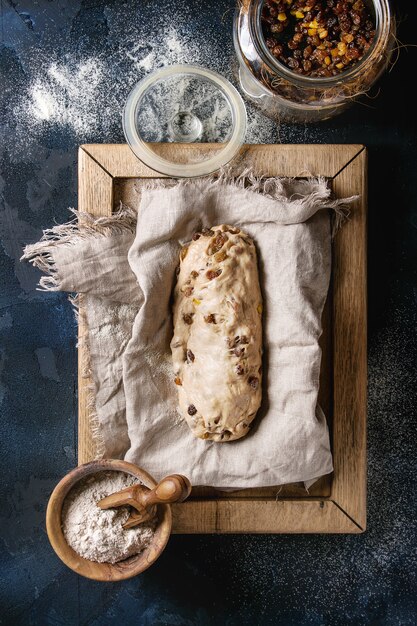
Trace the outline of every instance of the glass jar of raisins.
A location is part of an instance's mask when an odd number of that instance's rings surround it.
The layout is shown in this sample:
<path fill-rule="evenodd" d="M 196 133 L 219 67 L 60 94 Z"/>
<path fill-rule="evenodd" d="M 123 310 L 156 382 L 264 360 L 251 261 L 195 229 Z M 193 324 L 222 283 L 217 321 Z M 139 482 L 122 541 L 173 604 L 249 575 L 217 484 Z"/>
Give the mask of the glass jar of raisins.
<path fill-rule="evenodd" d="M 242 89 L 249 98 L 258 105 L 265 114 L 275 119 L 295 123 L 314 122 L 330 118 L 342 112 L 361 95 L 366 94 L 388 65 L 395 41 L 395 22 L 390 11 L 388 0 L 240 0 L 234 23 L 234 42 L 239 64 L 239 76 Z"/>

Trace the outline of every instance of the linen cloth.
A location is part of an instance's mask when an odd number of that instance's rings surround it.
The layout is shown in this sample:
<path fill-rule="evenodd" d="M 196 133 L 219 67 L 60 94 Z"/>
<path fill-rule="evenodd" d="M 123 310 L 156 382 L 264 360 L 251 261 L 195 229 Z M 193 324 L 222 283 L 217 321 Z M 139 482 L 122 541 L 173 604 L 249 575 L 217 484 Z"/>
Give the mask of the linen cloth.
<path fill-rule="evenodd" d="M 252 179 L 246 175 L 232 181 L 224 177 L 154 184 L 142 189 L 138 208 L 123 209 L 109 219 L 81 215 L 78 224 L 71 223 L 48 230 L 40 242 L 26 247 L 23 257 L 48 273 L 40 281 L 41 289 L 81 292 L 88 326 L 89 365 L 94 382 L 94 430 L 99 456 L 125 459 L 141 466 L 158 479 L 170 473 L 184 473 L 194 484 L 229 489 L 269 486 L 301 481 L 309 483 L 333 470 L 326 418 L 317 402 L 321 355 L 318 342 L 321 332 L 321 316 L 328 289 L 331 265 L 331 213 L 341 215 L 341 200 L 332 200 L 330 190 L 324 180 Z M 260 279 L 264 302 L 263 321 L 263 401 L 250 433 L 244 438 L 233 442 L 219 443 L 194 438 L 187 425 L 177 414 L 177 393 L 173 378 L 169 343 L 172 337 L 171 299 L 180 246 L 191 239 L 194 232 L 223 223 L 239 226 L 253 238 L 257 247 Z"/>

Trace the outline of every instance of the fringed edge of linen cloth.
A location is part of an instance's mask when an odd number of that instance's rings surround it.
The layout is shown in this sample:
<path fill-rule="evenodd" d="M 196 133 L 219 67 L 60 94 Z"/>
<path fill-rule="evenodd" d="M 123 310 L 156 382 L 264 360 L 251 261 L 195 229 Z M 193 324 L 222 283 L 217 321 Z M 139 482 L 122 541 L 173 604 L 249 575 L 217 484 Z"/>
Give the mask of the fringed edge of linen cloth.
<path fill-rule="evenodd" d="M 60 291 L 60 279 L 52 256 L 53 250 L 56 246 L 72 246 L 91 237 L 97 238 L 125 232 L 135 232 L 137 219 L 137 212 L 129 207 L 121 205 L 118 211 L 110 217 L 97 217 L 87 213 L 78 211 L 73 208 L 69 210 L 74 216 L 69 222 L 43 231 L 43 236 L 39 242 L 25 246 L 21 261 L 27 261 L 48 275 L 40 278 L 38 291 Z M 77 348 L 86 348 L 78 352 L 83 356 L 79 363 L 79 372 L 81 377 L 87 381 L 86 389 L 87 393 L 87 406 L 91 433 L 94 446 L 94 460 L 104 458 L 106 449 L 102 429 L 96 409 L 96 389 L 93 381 L 88 336 L 88 325 L 83 304 L 83 294 L 69 294 L 68 299 L 71 304 L 78 324 L 82 323 L 84 333 L 78 335 Z"/>
<path fill-rule="evenodd" d="M 332 239 L 343 224 L 349 217 L 350 213 L 348 205 L 358 199 L 358 195 L 337 199 L 332 197 L 332 191 L 325 177 L 319 176 L 314 176 L 308 171 L 301 171 L 297 177 L 274 177 L 256 176 L 250 168 L 244 170 L 238 175 L 233 175 L 231 167 L 226 167 L 209 177 L 177 179 L 150 179 L 145 183 L 141 185 L 141 191 L 153 190 L 169 188 L 186 187 L 199 182 L 206 185 L 212 190 L 221 185 L 226 185 L 262 195 L 270 199 L 279 201 L 285 204 L 292 204 L 298 208 L 302 207 L 308 209 L 320 204 L 322 209 L 329 209 L 333 211 L 331 218 L 331 233 Z M 288 193 L 296 183 L 298 192 Z"/>
<path fill-rule="evenodd" d="M 137 216 L 136 211 L 127 206 L 121 205 L 118 211 L 109 217 L 97 217 L 85 212 L 79 211 L 73 208 L 68 209 L 74 216 L 69 222 L 43 230 L 43 235 L 39 242 L 25 246 L 23 255 L 20 260 L 28 262 L 48 275 L 40 277 L 38 291 L 60 291 L 60 279 L 52 255 L 53 249 L 57 246 L 74 246 L 80 242 L 93 238 L 98 238 L 116 234 L 121 234 L 126 231 L 134 233 L 136 228 Z"/>
<path fill-rule="evenodd" d="M 286 204 L 291 203 L 298 207 L 308 208 L 320 204 L 325 208 L 333 210 L 331 232 L 333 238 L 336 233 L 350 214 L 348 207 L 358 196 L 341 199 L 332 198 L 332 191 L 324 177 L 315 177 L 307 172 L 299 172 L 307 178 L 283 178 L 255 176 L 251 170 L 247 169 L 237 176 L 231 175 L 231 168 L 224 168 L 213 176 L 196 179 L 182 179 L 178 180 L 152 179 L 140 187 L 142 191 L 146 190 L 188 186 L 197 183 L 207 184 L 211 189 L 222 184 L 260 194 Z M 21 261 L 27 261 L 48 275 L 40 278 L 38 291 L 60 291 L 60 278 L 52 254 L 56 246 L 73 246 L 81 241 L 126 232 L 135 232 L 137 219 L 137 214 L 135 210 L 121 204 L 119 210 L 110 217 L 99 217 L 71 208 L 70 212 L 75 216 L 68 222 L 43 231 L 43 236 L 39 242 L 25 246 Z M 94 381 L 87 384 L 87 405 L 91 432 L 95 447 L 95 459 L 103 458 L 105 454 L 105 443 L 96 408 L 96 392 Z M 83 336 L 79 336 L 77 347 L 86 347 L 82 352 L 84 358 L 80 365 L 81 377 L 91 380 L 91 367 L 86 315 L 82 305 L 83 294 L 69 295 L 78 322 L 82 319 L 83 326 L 86 330 Z M 296 181 L 297 192 L 288 194 Z"/>
<path fill-rule="evenodd" d="M 332 198 L 332 191 L 324 177 L 312 177 L 307 173 L 303 173 L 308 178 L 283 178 L 255 176 L 249 168 L 237 176 L 232 176 L 230 168 L 224 168 L 218 174 L 199 179 L 185 179 L 175 180 L 153 179 L 141 186 L 141 191 L 178 187 L 184 187 L 194 184 L 203 183 L 211 189 L 223 184 L 254 193 L 258 193 L 274 200 L 300 207 L 311 208 L 320 203 L 322 208 L 333 210 L 332 221 L 332 238 L 350 214 L 348 205 L 358 198 L 358 195 L 340 199 Z M 60 279 L 52 255 L 53 249 L 57 246 L 72 246 L 84 240 L 126 232 L 135 232 L 137 219 L 137 214 L 135 210 L 121 204 L 119 210 L 110 217 L 99 217 L 71 208 L 70 212 L 75 216 L 67 223 L 43 230 L 43 235 L 39 242 L 25 246 L 21 261 L 28 261 L 47 275 L 40 278 L 38 291 L 60 291 Z M 297 192 L 288 193 L 297 182 Z"/>

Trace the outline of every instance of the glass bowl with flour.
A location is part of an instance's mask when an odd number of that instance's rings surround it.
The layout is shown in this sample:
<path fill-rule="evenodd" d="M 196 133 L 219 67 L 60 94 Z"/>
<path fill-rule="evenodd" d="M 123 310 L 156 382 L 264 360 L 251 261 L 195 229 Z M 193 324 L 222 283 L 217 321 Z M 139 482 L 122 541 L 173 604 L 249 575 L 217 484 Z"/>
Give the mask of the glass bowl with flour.
<path fill-rule="evenodd" d="M 102 499 L 127 487 L 138 484 L 153 489 L 157 484 L 153 477 L 136 465 L 123 461 L 106 459 L 85 464 L 74 469 L 59 482 L 52 493 L 47 507 L 46 524 L 48 537 L 53 548 L 60 559 L 74 571 L 85 577 L 101 581 L 116 581 L 133 577 L 151 566 L 163 551 L 171 534 L 172 516 L 169 504 L 158 504 L 155 518 L 129 529 L 124 529 L 123 525 L 131 513 L 129 507 L 121 507 L 103 510 L 96 505 Z"/>

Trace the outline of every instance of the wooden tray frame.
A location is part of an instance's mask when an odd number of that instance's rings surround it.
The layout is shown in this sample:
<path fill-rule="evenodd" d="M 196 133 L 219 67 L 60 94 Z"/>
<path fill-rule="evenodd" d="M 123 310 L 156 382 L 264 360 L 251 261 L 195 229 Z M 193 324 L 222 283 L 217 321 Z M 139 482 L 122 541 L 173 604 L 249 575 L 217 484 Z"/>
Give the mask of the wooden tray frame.
<path fill-rule="evenodd" d="M 334 476 L 324 487 L 312 489 L 310 494 L 303 490 L 245 490 L 234 495 L 201 490 L 187 502 L 173 506 L 173 533 L 362 533 L 366 527 L 366 424 L 367 356 L 366 247 L 367 156 L 363 145 L 245 145 L 233 165 L 237 172 L 249 164 L 256 173 L 268 176 L 300 176 L 304 172 L 329 178 L 337 197 L 360 195 L 351 210 L 350 218 L 333 241 L 332 297 L 327 314 L 331 322 L 332 386 L 332 449 L 334 461 Z M 109 145 L 93 144 L 81 146 L 79 150 L 79 209 L 97 215 L 110 216 L 115 208 L 115 188 L 122 178 L 163 178 L 139 161 L 126 145 Z M 87 400 L 89 379 L 79 377 L 78 464 L 92 460 L 96 456 L 90 430 Z M 161 154 L 175 153 L 177 159 L 188 150 L 217 150 L 216 146 L 164 144 L 160 146 Z M 82 338 L 86 330 L 81 308 L 79 334 Z M 86 357 L 79 349 L 79 365 Z"/>

